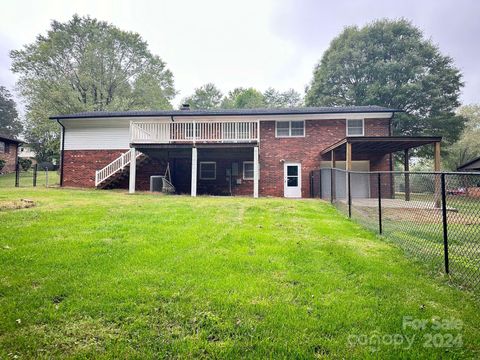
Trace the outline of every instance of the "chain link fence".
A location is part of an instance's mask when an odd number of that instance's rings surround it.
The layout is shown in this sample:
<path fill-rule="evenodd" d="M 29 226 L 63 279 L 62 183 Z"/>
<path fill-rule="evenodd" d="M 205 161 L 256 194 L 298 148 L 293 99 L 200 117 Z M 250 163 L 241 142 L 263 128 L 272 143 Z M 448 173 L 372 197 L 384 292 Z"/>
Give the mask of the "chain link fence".
<path fill-rule="evenodd" d="M 44 166 L 41 164 L 35 164 L 30 167 L 26 170 L 17 163 L 15 173 L 12 173 L 10 177 L 11 179 L 11 186 L 20 187 L 52 187 L 59 186 L 60 180 L 59 174 L 58 167 L 52 166 Z"/>
<path fill-rule="evenodd" d="M 405 251 L 419 259 L 435 272 L 442 271 L 447 273 L 453 281 L 462 286 L 478 291 L 480 290 L 480 173 L 382 172 L 357 172 L 326 168 L 311 173 L 311 195 L 331 202 L 342 212 L 369 229 L 387 237 L 402 247 Z"/>

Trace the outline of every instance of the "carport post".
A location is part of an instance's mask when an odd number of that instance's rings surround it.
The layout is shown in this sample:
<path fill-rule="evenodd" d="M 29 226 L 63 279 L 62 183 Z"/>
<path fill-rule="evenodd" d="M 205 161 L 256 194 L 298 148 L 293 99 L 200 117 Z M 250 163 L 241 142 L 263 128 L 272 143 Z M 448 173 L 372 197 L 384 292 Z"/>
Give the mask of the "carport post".
<path fill-rule="evenodd" d="M 197 193 L 197 149 L 196 147 L 192 147 L 192 163 L 191 182 L 191 195 L 192 197 L 196 197 Z"/>
<path fill-rule="evenodd" d="M 129 178 L 129 193 L 131 194 L 135 193 L 136 183 L 136 150 L 135 148 L 131 148 L 130 153 L 131 151 L 130 157 Z"/>

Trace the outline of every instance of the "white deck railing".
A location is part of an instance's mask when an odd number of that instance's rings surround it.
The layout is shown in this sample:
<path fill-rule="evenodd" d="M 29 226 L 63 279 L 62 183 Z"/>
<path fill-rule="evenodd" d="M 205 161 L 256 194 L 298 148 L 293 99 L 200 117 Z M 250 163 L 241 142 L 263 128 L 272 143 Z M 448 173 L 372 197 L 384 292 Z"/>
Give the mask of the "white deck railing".
<path fill-rule="evenodd" d="M 100 170 L 96 170 L 95 182 L 95 186 L 97 186 L 104 181 L 119 171 L 123 169 L 129 164 L 131 160 L 133 155 L 134 149 L 132 149 L 123 154 Z M 142 153 L 136 150 L 136 157 L 138 158 Z"/>
<path fill-rule="evenodd" d="M 257 142 L 259 139 L 259 121 L 206 121 L 174 121 L 167 122 L 137 121 L 132 121 L 130 127 L 131 143 L 194 143 L 198 142 L 209 143 L 228 143 Z"/>

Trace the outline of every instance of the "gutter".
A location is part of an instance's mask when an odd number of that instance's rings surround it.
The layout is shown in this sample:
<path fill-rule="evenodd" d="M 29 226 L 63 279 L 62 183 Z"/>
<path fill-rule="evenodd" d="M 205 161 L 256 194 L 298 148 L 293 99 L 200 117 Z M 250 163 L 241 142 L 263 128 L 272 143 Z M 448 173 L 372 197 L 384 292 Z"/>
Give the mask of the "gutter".
<path fill-rule="evenodd" d="M 65 135 L 65 126 L 60 122 L 58 118 L 57 117 L 56 122 L 61 126 L 62 130 L 62 139 L 61 146 L 60 173 L 60 186 L 63 187 L 63 183 L 64 163 L 64 155 Z"/>

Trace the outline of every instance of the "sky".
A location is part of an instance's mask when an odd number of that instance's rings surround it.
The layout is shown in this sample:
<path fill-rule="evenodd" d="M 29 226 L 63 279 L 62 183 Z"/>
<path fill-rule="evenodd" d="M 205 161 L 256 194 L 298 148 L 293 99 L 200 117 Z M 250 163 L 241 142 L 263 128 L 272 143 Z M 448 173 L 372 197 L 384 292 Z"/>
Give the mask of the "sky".
<path fill-rule="evenodd" d="M 376 19 L 383 18 L 393 19 L 403 17 L 410 20 L 424 32 L 425 36 L 438 45 L 443 53 L 452 57 L 457 67 L 462 71 L 465 84 L 460 101 L 465 104 L 480 103 L 480 48 L 478 38 L 480 34 L 480 0 L 357 0 L 353 1 L 337 0 L 239 0 L 235 1 L 225 0 L 64 0 L 0 0 L 0 84 L 14 91 L 16 77 L 10 70 L 9 51 L 33 42 L 38 34 L 46 33 L 52 20 L 67 21 L 76 13 L 107 21 L 122 29 L 137 32 L 147 41 L 152 52 L 162 58 L 174 75 L 176 88 L 179 92 L 174 102 L 175 107 L 180 104 L 182 98 L 192 93 L 195 88 L 212 81 L 225 93 L 236 87 L 254 87 L 263 91 L 269 87 L 285 90 L 291 87 L 303 94 L 306 85 L 311 81 L 313 69 L 332 39 L 340 33 L 345 26 L 353 25 L 362 26 Z"/>

